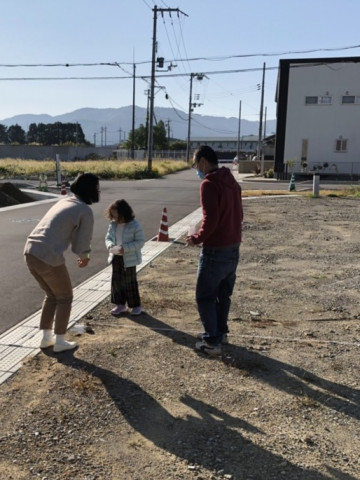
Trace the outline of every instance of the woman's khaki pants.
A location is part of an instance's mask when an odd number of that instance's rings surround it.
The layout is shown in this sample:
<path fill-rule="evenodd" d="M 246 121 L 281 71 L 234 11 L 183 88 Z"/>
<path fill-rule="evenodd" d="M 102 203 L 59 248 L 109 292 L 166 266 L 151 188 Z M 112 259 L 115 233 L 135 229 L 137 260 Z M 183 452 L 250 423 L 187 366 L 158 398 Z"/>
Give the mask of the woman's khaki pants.
<path fill-rule="evenodd" d="M 43 302 L 40 323 L 40 329 L 46 330 L 50 330 L 55 322 L 54 333 L 61 335 L 66 333 L 67 328 L 70 316 L 73 294 L 72 286 L 68 271 L 65 264 L 57 266 L 52 266 L 41 261 L 33 255 L 27 254 L 25 260 L 30 272 L 37 281 L 46 294 Z"/>

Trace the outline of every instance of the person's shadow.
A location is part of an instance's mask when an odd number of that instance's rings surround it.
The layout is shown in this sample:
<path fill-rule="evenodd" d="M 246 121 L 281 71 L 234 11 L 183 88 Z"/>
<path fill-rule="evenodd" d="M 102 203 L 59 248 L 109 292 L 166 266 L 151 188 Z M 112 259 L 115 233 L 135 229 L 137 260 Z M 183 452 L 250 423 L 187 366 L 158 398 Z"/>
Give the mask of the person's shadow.
<path fill-rule="evenodd" d="M 227 414 L 220 409 L 192 396 L 186 395 L 178 400 L 193 411 L 185 417 L 177 417 L 168 412 L 159 402 L 132 380 L 123 378 L 116 373 L 104 368 L 75 357 L 71 351 L 56 356 L 50 351 L 44 351 L 47 355 L 55 357 L 61 363 L 99 378 L 122 416 L 135 430 L 158 447 L 186 460 L 189 464 L 193 464 L 211 471 L 220 470 L 237 478 L 242 478 L 245 472 L 251 471 L 253 480 L 264 480 L 263 472 L 266 471 L 269 478 L 277 478 L 280 471 L 285 472 L 282 477 L 311 480 L 328 480 L 328 477 L 317 471 L 289 463 L 282 456 L 274 454 L 251 441 L 247 436 L 248 431 L 262 436 L 264 433 L 243 419 Z M 323 379 L 304 370 L 234 345 L 228 345 L 226 349 L 226 354 L 216 360 L 209 357 L 209 361 L 223 361 L 232 367 L 243 370 L 278 389 L 296 395 L 306 395 L 316 401 L 335 410 L 359 418 L 359 391 Z M 138 317 L 131 317 L 134 322 L 147 327 L 181 345 L 193 349 L 195 338 L 191 335 L 173 328 L 169 325 L 145 313 Z M 356 478 L 329 466 L 333 478 L 340 480 L 357 480 Z"/>
<path fill-rule="evenodd" d="M 280 471 L 283 478 L 295 478 L 299 480 L 329 480 L 329 477 L 312 469 L 305 469 L 285 461 L 283 457 L 273 454 L 246 438 L 246 433 L 251 432 L 260 435 L 265 434 L 249 423 L 241 419 L 227 414 L 219 409 L 193 397 L 186 395 L 179 400 L 193 411 L 183 418 L 173 416 L 154 398 L 134 382 L 104 368 L 75 357 L 71 351 L 56 355 L 52 351 L 44 350 L 47 355 L 53 357 L 66 366 L 99 378 L 122 416 L 136 431 L 159 448 L 187 461 L 191 465 L 211 471 L 221 470 L 223 475 L 228 474 L 235 478 L 242 478 L 245 473 L 251 471 L 251 478 L 255 480 L 264 480 L 264 471 L 269 478 L 276 478 Z M 357 480 L 353 476 L 345 474 L 338 470 L 331 468 L 332 476 L 339 480 Z"/>
<path fill-rule="evenodd" d="M 360 420 L 360 390 L 349 387 L 324 379 L 304 369 L 272 358 L 236 345 L 231 344 L 223 347 L 224 354 L 217 359 L 232 367 L 243 371 L 269 384 L 275 388 L 284 391 L 301 399 L 307 399 Z M 141 317 L 130 317 L 135 322 L 149 328 L 179 344 L 193 349 L 196 339 L 185 332 L 175 329 L 169 325 L 149 315 L 144 313 Z M 209 357 L 210 361 L 215 359 Z"/>

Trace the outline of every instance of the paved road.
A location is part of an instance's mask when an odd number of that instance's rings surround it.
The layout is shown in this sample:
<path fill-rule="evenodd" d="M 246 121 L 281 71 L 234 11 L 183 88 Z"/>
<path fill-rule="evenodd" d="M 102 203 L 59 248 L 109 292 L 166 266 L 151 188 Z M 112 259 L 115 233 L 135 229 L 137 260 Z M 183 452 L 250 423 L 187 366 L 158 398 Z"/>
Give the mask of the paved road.
<path fill-rule="evenodd" d="M 163 206 L 167 208 L 169 225 L 173 224 L 199 207 L 199 182 L 193 170 L 188 170 L 159 179 L 131 181 L 101 181 L 101 201 L 93 207 L 95 218 L 92 259 L 88 267 L 80 270 L 76 265 L 76 257 L 67 251 L 67 263 L 74 286 L 78 285 L 106 267 L 107 254 L 105 249 L 104 238 L 108 225 L 108 221 L 104 216 L 104 211 L 108 204 L 116 199 L 125 198 L 133 208 L 136 216 L 143 226 L 147 241 L 157 235 L 160 224 Z M 0 312 L 0 334 L 38 310 L 41 306 L 43 296 L 32 277 L 28 272 L 23 260 L 23 248 L 27 236 L 39 220 L 52 204 L 41 205 L 34 203 L 22 208 L 11 210 L 0 210 L 0 289 L 1 293 Z"/>

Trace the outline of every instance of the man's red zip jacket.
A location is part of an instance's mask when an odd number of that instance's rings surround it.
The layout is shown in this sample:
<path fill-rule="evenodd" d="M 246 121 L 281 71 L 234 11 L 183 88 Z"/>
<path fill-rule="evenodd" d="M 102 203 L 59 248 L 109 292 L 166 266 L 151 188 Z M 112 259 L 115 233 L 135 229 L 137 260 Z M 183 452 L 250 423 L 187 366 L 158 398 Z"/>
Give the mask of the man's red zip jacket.
<path fill-rule="evenodd" d="M 198 233 L 192 236 L 194 244 L 198 244 L 202 243 L 204 247 L 224 247 L 242 242 L 241 238 L 243 215 L 241 192 L 241 188 L 229 169 L 225 167 L 221 167 L 207 173 L 200 186 L 200 198 L 203 216 L 202 223 Z"/>

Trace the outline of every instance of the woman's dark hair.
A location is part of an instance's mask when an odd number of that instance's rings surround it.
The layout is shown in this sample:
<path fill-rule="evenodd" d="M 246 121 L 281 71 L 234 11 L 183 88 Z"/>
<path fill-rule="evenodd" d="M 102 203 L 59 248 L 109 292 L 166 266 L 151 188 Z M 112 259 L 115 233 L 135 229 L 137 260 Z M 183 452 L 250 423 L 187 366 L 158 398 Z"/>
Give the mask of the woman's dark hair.
<path fill-rule="evenodd" d="M 91 173 L 84 173 L 78 175 L 75 179 L 70 188 L 71 192 L 73 193 L 83 201 L 87 204 L 97 203 L 99 200 L 99 178 L 95 175 Z"/>
<path fill-rule="evenodd" d="M 116 210 L 120 218 L 123 218 L 125 223 L 129 223 L 131 221 L 135 218 L 135 216 L 132 209 L 128 203 L 123 199 L 121 199 L 109 205 L 105 212 L 106 217 L 110 220 L 114 220 L 111 212 L 112 210 Z"/>
<path fill-rule="evenodd" d="M 218 163 L 218 159 L 217 155 L 214 150 L 210 147 L 206 145 L 201 145 L 194 153 L 194 160 L 198 163 L 203 156 L 210 164 L 217 165 Z"/>

